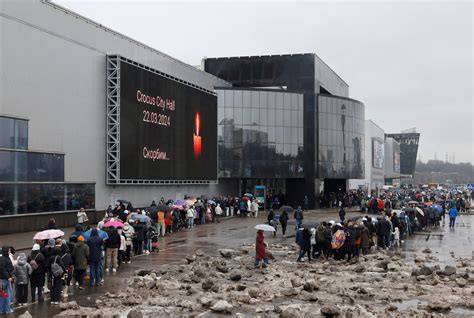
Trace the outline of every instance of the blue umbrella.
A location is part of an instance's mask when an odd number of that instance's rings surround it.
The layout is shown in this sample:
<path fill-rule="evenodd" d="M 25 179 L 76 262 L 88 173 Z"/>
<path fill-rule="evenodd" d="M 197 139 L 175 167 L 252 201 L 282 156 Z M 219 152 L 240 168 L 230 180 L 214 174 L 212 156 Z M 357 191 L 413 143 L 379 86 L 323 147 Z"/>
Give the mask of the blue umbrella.
<path fill-rule="evenodd" d="M 253 194 L 249 193 L 245 193 L 244 196 L 247 197 L 252 198 L 253 196 Z"/>
<path fill-rule="evenodd" d="M 179 199 L 180 200 L 176 200 L 174 204 L 180 206 L 182 206 L 186 204 L 186 201 Z"/>
<path fill-rule="evenodd" d="M 149 217 L 146 215 L 142 214 L 138 214 L 133 216 L 132 215 L 132 219 L 136 220 L 141 223 L 145 223 L 151 221 L 150 217 Z"/>
<path fill-rule="evenodd" d="M 216 205 L 216 202 L 212 200 L 208 200 L 207 203 L 212 205 Z"/>
<path fill-rule="evenodd" d="M 108 239 L 108 235 L 105 231 L 101 230 L 98 230 L 98 234 L 101 239 L 104 240 Z M 83 236 L 85 240 L 87 240 L 89 239 L 91 235 L 92 229 L 88 230 L 89 231 L 84 232 Z"/>
<path fill-rule="evenodd" d="M 431 205 L 431 208 L 435 209 L 435 210 L 440 213 L 444 210 L 443 209 L 440 205 L 436 204 L 432 204 L 434 205 Z"/>

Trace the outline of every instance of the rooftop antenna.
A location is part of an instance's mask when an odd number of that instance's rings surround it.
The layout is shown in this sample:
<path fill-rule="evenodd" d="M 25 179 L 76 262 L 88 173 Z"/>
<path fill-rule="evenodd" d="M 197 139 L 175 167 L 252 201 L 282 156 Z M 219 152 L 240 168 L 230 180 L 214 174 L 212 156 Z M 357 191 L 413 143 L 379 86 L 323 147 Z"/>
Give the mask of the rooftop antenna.
<path fill-rule="evenodd" d="M 434 159 L 436 162 L 437 160 L 437 152 L 435 152 Z"/>

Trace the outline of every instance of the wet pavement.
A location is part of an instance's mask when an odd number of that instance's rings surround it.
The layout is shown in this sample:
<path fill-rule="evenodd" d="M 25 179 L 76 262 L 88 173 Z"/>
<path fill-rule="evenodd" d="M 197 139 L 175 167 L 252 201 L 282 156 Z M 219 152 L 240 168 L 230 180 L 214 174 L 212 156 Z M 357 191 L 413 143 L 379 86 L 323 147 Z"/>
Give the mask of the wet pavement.
<path fill-rule="evenodd" d="M 199 249 L 210 254 L 217 254 L 217 250 L 221 248 L 235 248 L 247 243 L 253 244 L 255 239 L 255 224 L 266 222 L 266 213 L 259 213 L 258 219 L 252 218 L 237 218 L 225 219 L 219 224 L 208 224 L 181 231 L 164 238 L 159 243 L 160 253 L 134 257 L 131 264 L 125 264 L 120 267 L 117 273 L 105 273 L 105 285 L 101 287 L 88 287 L 81 292 L 75 287 L 69 287 L 69 300 L 76 300 L 81 306 L 93 306 L 97 297 L 109 291 L 115 291 L 126 288 L 126 279 L 131 276 L 138 269 L 155 269 L 170 264 L 185 263 L 185 257 Z M 453 251 L 455 256 L 471 258 L 473 254 L 472 240 L 474 236 L 472 224 L 474 220 L 474 215 L 459 218 L 454 230 L 449 230 L 449 219 L 444 226 L 428 231 L 419 232 L 409 238 L 401 249 L 410 261 L 425 248 L 429 247 L 433 255 L 440 258 L 443 262 L 450 263 L 454 260 L 450 252 Z M 15 310 L 14 316 L 18 316 L 28 310 L 33 317 L 51 317 L 60 312 L 59 308 L 49 307 L 49 300 L 42 303 L 35 303 Z M 271 234 L 266 234 L 266 239 L 269 243 L 294 242 L 294 221 L 290 220 L 285 239 L 282 235 L 280 227 L 275 238 Z M 323 212 L 305 213 L 306 220 L 337 220 L 337 211 Z M 346 214 L 348 218 L 361 214 L 354 212 Z"/>

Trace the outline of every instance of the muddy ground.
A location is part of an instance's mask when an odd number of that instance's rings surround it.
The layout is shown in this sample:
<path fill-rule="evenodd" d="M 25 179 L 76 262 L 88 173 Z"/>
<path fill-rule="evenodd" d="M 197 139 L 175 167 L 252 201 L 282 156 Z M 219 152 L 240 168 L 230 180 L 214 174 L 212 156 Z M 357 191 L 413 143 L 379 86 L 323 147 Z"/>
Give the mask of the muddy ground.
<path fill-rule="evenodd" d="M 138 270 L 133 277 L 128 279 L 122 290 L 99 297 L 95 302 L 96 308 L 80 307 L 74 302 L 60 304 L 63 310 L 57 317 L 125 317 L 192 316 L 213 317 L 226 315 L 230 316 L 291 317 L 467 317 L 474 317 L 474 259 L 455 258 L 455 266 L 445 266 L 427 249 L 417 255 L 414 263 L 407 262 L 398 252 L 382 251 L 360 257 L 358 262 L 335 261 L 331 260 L 296 263 L 297 251 L 294 245 L 272 244 L 267 248 L 275 258 L 269 267 L 255 269 L 253 262 L 255 246 L 245 245 L 235 249 L 221 249 L 214 255 L 206 255 L 200 250 L 186 257 L 185 265 L 161 266 L 155 270 Z"/>

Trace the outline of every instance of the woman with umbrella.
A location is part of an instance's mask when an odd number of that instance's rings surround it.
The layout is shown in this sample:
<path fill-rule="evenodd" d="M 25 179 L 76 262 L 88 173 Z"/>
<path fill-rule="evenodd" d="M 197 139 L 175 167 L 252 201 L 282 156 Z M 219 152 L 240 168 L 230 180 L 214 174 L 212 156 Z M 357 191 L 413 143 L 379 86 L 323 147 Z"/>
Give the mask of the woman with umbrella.
<path fill-rule="evenodd" d="M 262 267 L 266 267 L 270 264 L 266 255 L 266 250 L 267 244 L 264 240 L 264 237 L 263 232 L 266 231 L 275 231 L 275 229 L 271 226 L 267 224 L 260 224 L 255 226 L 255 229 L 257 229 L 256 240 L 256 245 L 255 268 Z"/>

